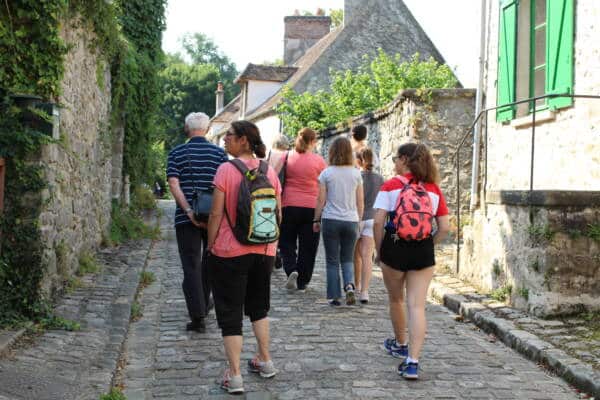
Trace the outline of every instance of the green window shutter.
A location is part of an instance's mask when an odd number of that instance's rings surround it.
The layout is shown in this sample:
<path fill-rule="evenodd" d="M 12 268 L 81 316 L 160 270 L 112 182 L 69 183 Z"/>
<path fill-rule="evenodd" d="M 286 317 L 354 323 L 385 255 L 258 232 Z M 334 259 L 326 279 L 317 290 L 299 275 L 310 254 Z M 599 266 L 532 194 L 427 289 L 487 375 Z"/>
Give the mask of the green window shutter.
<path fill-rule="evenodd" d="M 573 94 L 573 57 L 574 35 L 574 0 L 547 0 L 547 47 L 546 52 L 547 58 L 546 94 L 561 93 L 568 93 Z M 554 98 L 548 99 L 548 103 L 551 109 L 556 109 L 569 106 L 573 103 L 572 98 L 566 97 L 561 98 Z"/>
<path fill-rule="evenodd" d="M 516 46 L 517 24 L 517 0 L 505 0 L 500 2 L 500 16 L 499 39 L 498 52 L 499 50 L 498 65 L 497 90 L 497 105 L 507 104 L 515 101 L 516 75 Z M 515 106 L 509 106 L 496 109 L 496 121 L 505 121 L 513 119 L 515 114 Z"/>

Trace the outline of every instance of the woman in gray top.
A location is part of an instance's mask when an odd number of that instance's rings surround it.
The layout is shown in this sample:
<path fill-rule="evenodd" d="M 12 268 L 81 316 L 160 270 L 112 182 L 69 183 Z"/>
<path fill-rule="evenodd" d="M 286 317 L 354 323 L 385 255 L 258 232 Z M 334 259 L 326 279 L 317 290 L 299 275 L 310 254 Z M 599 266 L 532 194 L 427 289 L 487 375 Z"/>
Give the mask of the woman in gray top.
<path fill-rule="evenodd" d="M 368 291 L 371 278 L 373 253 L 374 253 L 373 224 L 374 212 L 373 205 L 380 188 L 384 181 L 383 177 L 380 174 L 373 172 L 374 164 L 374 156 L 373 152 L 370 148 L 365 147 L 356 154 L 357 158 L 357 162 L 361 169 L 363 185 L 364 201 L 364 211 L 362 219 L 359 224 L 359 236 L 356 248 L 356 253 L 354 266 L 355 280 L 356 286 L 360 302 L 364 304 L 368 303 L 369 299 Z"/>
<path fill-rule="evenodd" d="M 319 177 L 319 191 L 313 227 L 314 232 L 321 230 L 326 254 L 327 286 L 327 295 L 330 305 L 335 306 L 341 305 L 340 269 L 341 269 L 346 300 L 346 304 L 351 305 L 355 303 L 353 268 L 353 252 L 358 234 L 358 224 L 362 217 L 364 206 L 361 174 L 353 165 L 353 156 L 350 141 L 346 138 L 340 137 L 335 140 L 329 149 L 329 167 L 322 171 Z"/>

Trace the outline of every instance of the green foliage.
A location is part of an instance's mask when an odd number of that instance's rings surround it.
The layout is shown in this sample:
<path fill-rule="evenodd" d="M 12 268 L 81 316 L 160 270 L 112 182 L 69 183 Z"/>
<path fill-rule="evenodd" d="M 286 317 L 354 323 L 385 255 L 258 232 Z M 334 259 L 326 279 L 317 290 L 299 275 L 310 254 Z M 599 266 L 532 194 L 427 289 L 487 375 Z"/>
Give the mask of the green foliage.
<path fill-rule="evenodd" d="M 517 289 L 517 294 L 526 300 L 530 299 L 529 298 L 529 289 L 523 286 Z"/>
<path fill-rule="evenodd" d="M 36 328 L 39 330 L 58 330 L 75 331 L 79 331 L 81 328 L 80 323 L 60 317 L 52 315 L 41 319 L 38 324 Z"/>
<path fill-rule="evenodd" d="M 153 193 L 147 186 L 143 185 L 137 185 L 132 194 L 131 207 L 136 210 L 152 210 L 156 209 L 156 201 Z"/>
<path fill-rule="evenodd" d="M 1 244 L 2 252 L 0 260 L 0 306 L 1 324 L 10 324 L 14 321 L 36 317 L 44 306 L 39 290 L 44 273 L 42 262 L 42 243 L 38 222 L 42 207 L 41 192 L 46 186 L 42 167 L 34 162 L 43 144 L 48 142 L 48 137 L 38 132 L 25 127 L 20 122 L 24 111 L 14 106 L 12 101 L 5 93 L 0 95 L 0 156 L 6 159 L 5 208 L 0 218 Z"/>
<path fill-rule="evenodd" d="M 145 287 L 150 286 L 156 279 L 154 273 L 153 273 L 149 271 L 143 271 L 140 275 L 140 282 L 139 282 L 142 288 Z"/>
<path fill-rule="evenodd" d="M 495 278 L 497 278 L 502 275 L 502 270 L 500 262 L 498 259 L 494 259 L 492 267 L 492 272 Z"/>
<path fill-rule="evenodd" d="M 105 394 L 101 395 L 99 400 L 127 400 L 126 396 L 122 393 L 120 389 L 116 388 L 112 388 L 108 394 Z"/>
<path fill-rule="evenodd" d="M 496 289 L 490 293 L 490 297 L 495 300 L 501 302 L 503 302 L 507 300 L 510 296 L 512 292 L 512 286 L 510 285 L 505 285 L 501 287 Z"/>
<path fill-rule="evenodd" d="M 343 21 L 344 15 L 343 9 L 330 9 L 329 11 L 329 15 L 331 18 L 331 25 L 333 29 L 334 29 L 343 25 Z"/>
<path fill-rule="evenodd" d="M 92 253 L 86 251 L 81 254 L 79 258 L 79 267 L 77 271 L 77 276 L 82 276 L 86 274 L 90 274 L 96 273 L 100 271 L 100 266 Z"/>
<path fill-rule="evenodd" d="M 588 228 L 586 234 L 588 237 L 596 241 L 600 241 L 600 223 L 597 223 L 593 224 L 588 224 Z"/>
<path fill-rule="evenodd" d="M 119 244 L 124 242 L 127 240 L 136 240 L 146 238 L 154 239 L 159 237 L 160 232 L 157 227 L 153 228 L 146 225 L 140 216 L 139 211 L 131 209 L 126 209 L 121 207 L 114 203 L 111 214 L 110 238 L 111 244 Z"/>
<path fill-rule="evenodd" d="M 282 100 L 278 105 L 276 110 L 284 125 L 286 134 L 295 136 L 300 128 L 307 126 L 317 130 L 322 130 L 384 106 L 393 100 L 402 89 L 412 88 L 421 90 L 424 96 L 428 93 L 424 89 L 456 87 L 457 81 L 449 66 L 439 64 L 431 58 L 426 61 L 421 61 L 418 52 L 407 61 L 402 61 L 399 54 L 392 58 L 379 48 L 377 56 L 370 60 L 366 55 L 360 68 L 356 71 L 330 71 L 331 84 L 329 92 L 319 91 L 313 94 L 306 92 L 299 94 L 286 87 L 282 93 Z"/>
<path fill-rule="evenodd" d="M 130 317 L 131 321 L 136 321 L 140 319 L 143 315 L 143 310 L 141 304 L 136 301 L 134 301 L 131 306 L 131 313 Z"/>
<path fill-rule="evenodd" d="M 165 153 L 178 144 L 183 143 L 186 139 L 183 129 L 185 116 L 191 112 L 201 111 L 213 116 L 215 112 L 214 94 L 217 81 L 222 81 L 224 88 L 225 104 L 229 101 L 239 92 L 239 88 L 234 82 L 238 72 L 234 63 L 220 51 L 214 42 L 201 33 L 185 35 L 181 40 L 182 45 L 190 62 L 186 62 L 183 56 L 179 54 L 170 54 L 166 56 L 164 66 L 160 73 L 161 101 L 160 107 L 161 133 L 156 141 L 163 141 Z M 164 176 L 164 169 L 160 174 Z"/>
<path fill-rule="evenodd" d="M 530 239 L 534 245 L 539 245 L 544 244 L 550 242 L 553 238 L 556 232 L 551 229 L 548 225 L 537 225 L 533 224 L 528 227 L 528 231 Z"/>

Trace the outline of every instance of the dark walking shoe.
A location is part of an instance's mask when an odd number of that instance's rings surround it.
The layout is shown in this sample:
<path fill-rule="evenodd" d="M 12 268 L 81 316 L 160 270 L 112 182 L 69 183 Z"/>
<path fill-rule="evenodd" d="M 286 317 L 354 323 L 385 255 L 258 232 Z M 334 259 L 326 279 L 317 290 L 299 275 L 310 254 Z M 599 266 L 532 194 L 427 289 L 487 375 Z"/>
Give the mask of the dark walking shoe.
<path fill-rule="evenodd" d="M 404 378 L 408 380 L 414 380 L 418 379 L 418 363 L 412 363 L 414 362 L 408 363 L 405 359 L 405 361 L 401 363 L 398 367 L 398 374 Z"/>
<path fill-rule="evenodd" d="M 337 299 L 330 299 L 332 300 L 328 300 L 328 304 L 331 306 L 341 306 L 341 302 Z"/>
<path fill-rule="evenodd" d="M 186 330 L 189 331 L 194 331 L 200 333 L 205 333 L 206 329 L 204 319 L 198 319 L 191 322 L 189 322 L 186 326 Z"/>
<path fill-rule="evenodd" d="M 395 358 L 405 359 L 408 355 L 408 346 L 404 345 L 398 344 L 395 338 L 389 338 L 384 340 L 383 349 L 390 355 Z"/>

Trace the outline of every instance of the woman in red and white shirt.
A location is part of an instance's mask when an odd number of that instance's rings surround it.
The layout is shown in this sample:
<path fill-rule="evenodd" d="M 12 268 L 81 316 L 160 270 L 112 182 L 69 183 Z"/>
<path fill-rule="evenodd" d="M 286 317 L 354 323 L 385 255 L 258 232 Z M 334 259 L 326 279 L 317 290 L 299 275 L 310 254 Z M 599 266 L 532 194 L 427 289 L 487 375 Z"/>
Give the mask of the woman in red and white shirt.
<path fill-rule="evenodd" d="M 399 147 L 397 154 L 393 159 L 397 176 L 385 182 L 382 186 L 373 206 L 376 210 L 374 221 L 374 235 L 377 257 L 380 261 L 385 285 L 388 292 L 390 313 L 395 337 L 384 340 L 384 349 L 394 357 L 404 359 L 398 368 L 398 372 L 407 379 L 418 379 L 418 358 L 424 341 L 426 329 L 425 307 L 427 291 L 433 275 L 435 262 L 434 253 L 434 243 L 438 243 L 445 238 L 449 230 L 448 210 L 444 196 L 436 183 L 439 179 L 438 169 L 428 149 L 424 144 L 407 143 Z M 437 229 L 432 230 L 432 234 L 420 240 L 405 240 L 398 236 L 393 221 L 396 214 L 399 197 L 406 181 L 421 184 L 427 192 L 431 201 L 431 206 Z M 405 287 L 408 313 L 408 322 L 405 308 Z M 408 339 L 405 333 L 408 324 Z"/>

